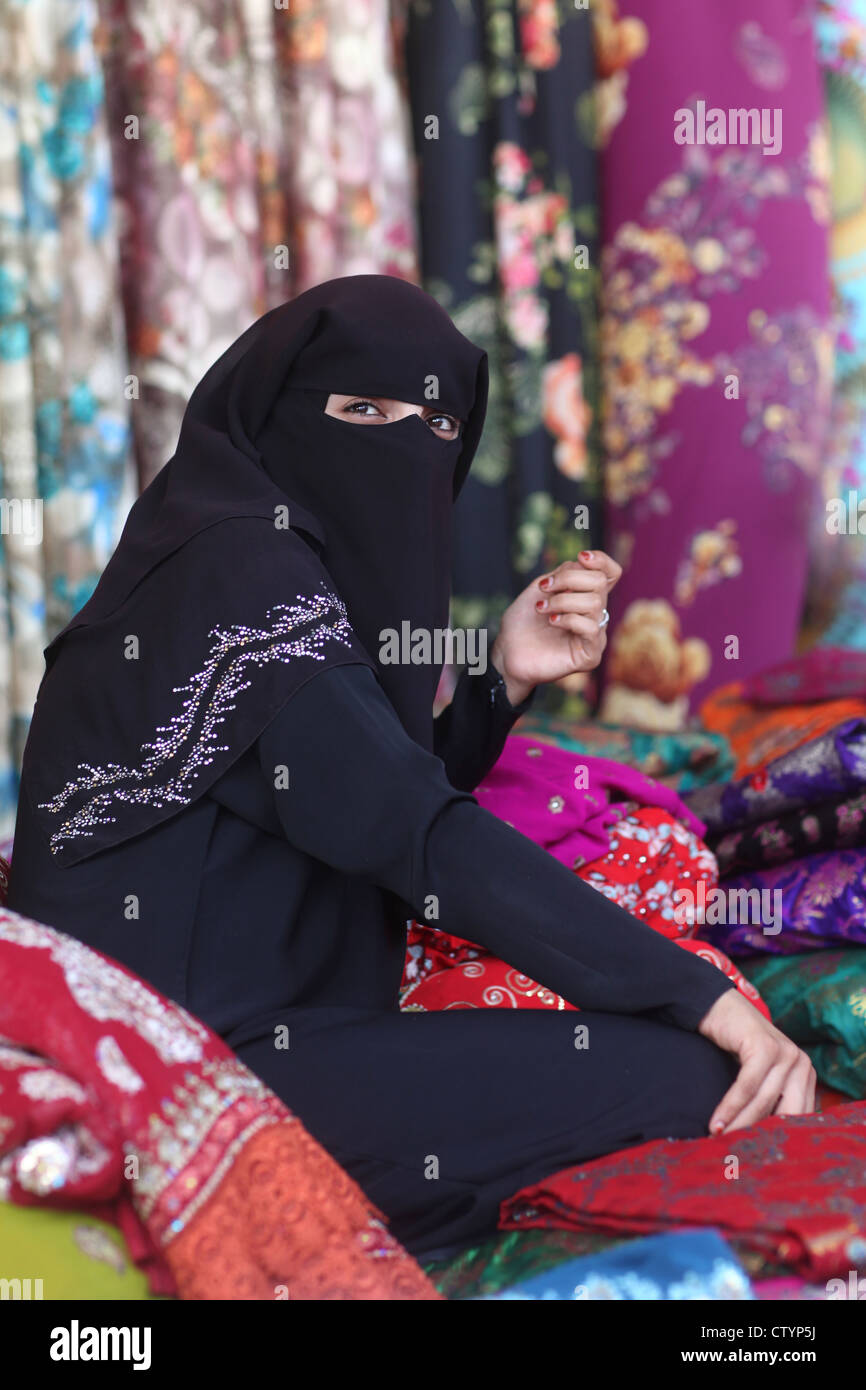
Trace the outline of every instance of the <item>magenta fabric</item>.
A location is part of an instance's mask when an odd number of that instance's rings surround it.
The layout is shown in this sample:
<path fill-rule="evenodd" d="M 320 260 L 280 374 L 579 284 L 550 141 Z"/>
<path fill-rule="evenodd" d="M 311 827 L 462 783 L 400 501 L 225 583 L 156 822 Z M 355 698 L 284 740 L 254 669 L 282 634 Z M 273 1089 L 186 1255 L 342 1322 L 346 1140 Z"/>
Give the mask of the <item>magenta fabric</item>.
<path fill-rule="evenodd" d="M 660 807 L 701 837 L 705 828 L 674 791 L 627 765 L 574 752 L 512 734 L 494 768 L 474 792 L 482 806 L 538 844 L 572 869 L 608 853 L 611 841 L 608 828 L 626 815 L 632 805 Z"/>
<path fill-rule="evenodd" d="M 827 431 L 832 373 L 828 255 L 828 160 L 822 89 L 808 7 L 799 0 L 704 0 L 699 4 L 661 4 L 656 0 L 606 0 L 605 5 L 643 31 L 618 90 L 612 130 L 601 153 L 606 547 L 625 568 L 613 599 L 601 718 L 606 722 L 676 730 L 711 689 L 792 655 L 806 584 L 811 528 L 823 528 L 824 510 L 817 486 Z M 780 151 L 768 154 L 756 143 L 676 143 L 676 113 L 700 101 L 709 109 L 782 112 Z"/>

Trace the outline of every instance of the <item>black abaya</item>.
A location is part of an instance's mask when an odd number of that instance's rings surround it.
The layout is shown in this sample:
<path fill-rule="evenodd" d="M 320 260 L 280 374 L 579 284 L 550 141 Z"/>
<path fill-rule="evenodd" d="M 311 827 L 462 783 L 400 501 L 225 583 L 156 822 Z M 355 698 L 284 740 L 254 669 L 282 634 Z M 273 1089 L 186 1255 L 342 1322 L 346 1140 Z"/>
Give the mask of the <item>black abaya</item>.
<path fill-rule="evenodd" d="M 65 869 L 57 864 L 24 796 L 19 809 L 10 905 L 120 959 L 211 1025 L 288 1104 L 385 1212 L 396 1235 L 416 1254 L 454 1247 L 495 1229 L 499 1203 L 522 1186 L 561 1167 L 655 1137 L 698 1135 L 737 1071 L 732 1059 L 691 1031 L 730 982 L 719 972 L 645 928 L 453 786 L 474 784 L 497 756 L 514 715 L 491 676 L 464 676 L 436 739 L 444 763 L 409 739 L 367 667 L 347 665 L 321 672 L 291 698 L 245 755 L 194 805 L 151 831 Z M 420 916 L 435 894 L 441 928 L 475 940 L 581 1008 L 580 1015 L 522 1011 L 400 1013 L 398 1003 L 408 913 Z M 588 1025 L 589 1047 L 576 1047 L 576 1025 Z"/>
<path fill-rule="evenodd" d="M 287 1102 L 366 1189 L 410 1249 L 419 1252 L 474 1239 L 495 1227 L 499 1200 L 558 1167 L 658 1135 L 699 1135 L 736 1070 L 733 1061 L 692 1031 L 729 982 L 720 972 L 656 935 L 474 802 L 469 793 L 496 757 L 514 715 L 490 674 L 463 676 L 452 708 L 433 728 L 432 705 L 440 670 L 428 659 L 391 664 L 379 649 L 388 630 L 435 631 L 447 622 L 451 510 L 481 435 L 486 399 L 486 360 L 427 295 L 390 277 L 360 276 L 323 284 L 261 318 L 214 364 L 190 398 L 176 454 L 137 501 L 94 596 L 51 645 L 25 751 L 9 905 L 115 957 L 211 1025 Z M 407 919 L 436 902 L 438 926 L 483 945 L 586 1012 L 578 1017 L 537 1012 L 400 1013 L 398 1003 Z M 366 393 L 450 413 L 464 424 L 459 438 L 440 439 L 418 414 L 374 427 L 325 414 L 328 393 Z M 589 1048 L 576 1047 L 574 1028 L 589 1027 Z"/>

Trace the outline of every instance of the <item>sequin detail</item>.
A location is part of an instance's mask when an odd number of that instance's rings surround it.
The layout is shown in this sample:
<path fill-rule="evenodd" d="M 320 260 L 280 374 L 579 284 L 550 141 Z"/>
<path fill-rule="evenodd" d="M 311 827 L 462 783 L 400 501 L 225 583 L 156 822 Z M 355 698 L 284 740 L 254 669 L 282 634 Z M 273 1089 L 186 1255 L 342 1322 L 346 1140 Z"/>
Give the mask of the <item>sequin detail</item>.
<path fill-rule="evenodd" d="M 102 1262 L 110 1266 L 117 1274 L 122 1275 L 126 1272 L 127 1263 L 121 1250 L 106 1232 L 99 1227 L 87 1225 L 80 1225 L 75 1227 L 72 1234 L 76 1246 L 88 1257 Z"/>
<path fill-rule="evenodd" d="M 116 1040 L 110 1034 L 98 1039 L 96 1047 L 97 1062 L 102 1073 L 112 1084 L 127 1093 L 134 1094 L 143 1088 L 144 1084 L 143 1080 L 128 1062 Z"/>
<path fill-rule="evenodd" d="M 133 1185 L 133 1200 L 142 1219 L 164 1244 L 174 1239 L 218 1185 L 238 1151 L 259 1128 L 277 1123 L 292 1123 L 280 1101 L 237 1060 L 222 1060 L 202 1063 L 202 1075 L 186 1072 L 183 1083 L 175 1085 L 172 1095 L 161 1102 L 161 1114 L 150 1115 L 147 1143 L 137 1154 L 141 1171 Z"/>
<path fill-rule="evenodd" d="M 51 1101 L 61 1099 L 71 1099 L 81 1104 L 86 1098 L 86 1092 L 75 1080 L 49 1068 L 42 1068 L 28 1071 L 21 1075 L 18 1083 L 20 1092 L 32 1100 Z"/>
<path fill-rule="evenodd" d="M 50 849 L 55 855 L 72 840 L 93 837 L 94 828 L 116 822 L 118 804 L 147 805 L 158 809 L 188 805 L 193 799 L 196 782 L 218 754 L 228 751 L 231 744 L 219 742 L 219 728 L 236 708 L 236 698 L 253 684 L 254 670 L 277 660 L 286 664 L 299 659 L 325 660 L 324 648 L 335 641 L 349 647 L 353 637 L 345 605 L 336 594 L 325 592 L 306 597 L 298 594 L 294 605 L 278 604 L 268 610 L 261 629 L 237 623 L 225 628 L 213 627 L 208 635 L 212 640 L 204 667 L 181 685 L 172 687 L 172 694 L 185 695 L 181 709 L 156 730 L 155 739 L 140 746 L 143 760 L 139 766 L 77 764 L 79 775 L 48 801 L 38 803 L 40 808 L 59 815 L 74 797 L 86 798 L 50 836 Z"/>
<path fill-rule="evenodd" d="M 83 1124 L 62 1125 L 53 1135 L 33 1139 L 12 1154 L 14 1173 L 20 1186 L 26 1190 L 43 1196 L 64 1187 L 74 1180 L 98 1173 L 106 1167 L 110 1159 L 110 1153 Z"/>

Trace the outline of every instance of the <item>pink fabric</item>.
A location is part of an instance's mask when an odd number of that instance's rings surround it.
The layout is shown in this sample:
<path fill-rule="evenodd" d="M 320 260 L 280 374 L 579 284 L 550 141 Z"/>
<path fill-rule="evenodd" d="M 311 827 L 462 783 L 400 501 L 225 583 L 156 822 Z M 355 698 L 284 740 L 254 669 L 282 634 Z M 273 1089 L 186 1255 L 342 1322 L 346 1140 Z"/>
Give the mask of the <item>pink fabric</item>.
<path fill-rule="evenodd" d="M 499 761 L 474 792 L 480 805 L 509 824 L 571 868 L 605 855 L 609 851 L 610 828 L 636 805 L 660 807 L 700 837 L 706 828 L 671 789 L 649 778 L 636 769 L 609 759 L 593 757 L 515 735 L 509 737 Z"/>
<path fill-rule="evenodd" d="M 741 693 L 743 699 L 759 705 L 787 705 L 866 695 L 866 652 L 833 647 L 817 647 L 808 652 L 760 673 L 744 683 Z"/>

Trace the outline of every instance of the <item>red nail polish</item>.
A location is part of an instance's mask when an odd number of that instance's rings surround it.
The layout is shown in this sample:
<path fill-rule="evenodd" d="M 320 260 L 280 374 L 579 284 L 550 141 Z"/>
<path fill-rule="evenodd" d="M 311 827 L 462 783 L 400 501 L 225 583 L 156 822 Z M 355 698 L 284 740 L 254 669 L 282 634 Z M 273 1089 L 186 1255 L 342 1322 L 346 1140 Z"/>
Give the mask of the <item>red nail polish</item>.
<path fill-rule="evenodd" d="M 545 610 L 548 606 L 548 600 L 540 600 L 536 602 L 536 609 L 540 611 Z"/>
<path fill-rule="evenodd" d="M 546 589 L 550 587 L 552 581 L 551 577 L 547 576 L 539 581 L 539 585 L 542 589 Z"/>

